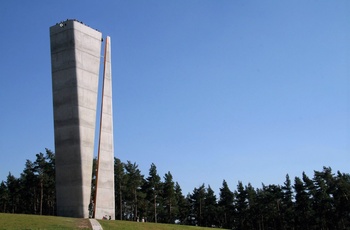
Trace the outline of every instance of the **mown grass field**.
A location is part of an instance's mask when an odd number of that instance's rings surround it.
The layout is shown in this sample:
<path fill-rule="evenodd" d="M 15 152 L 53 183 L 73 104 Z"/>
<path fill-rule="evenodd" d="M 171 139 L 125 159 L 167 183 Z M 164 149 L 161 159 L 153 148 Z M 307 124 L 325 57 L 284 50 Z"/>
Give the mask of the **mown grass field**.
<path fill-rule="evenodd" d="M 170 224 L 165 224 L 145 222 L 145 223 L 141 222 L 121 221 L 117 221 L 99 220 L 99 222 L 103 228 L 105 230 L 110 230 L 114 229 L 121 230 L 207 230 L 211 230 L 215 228 L 207 228 L 191 226 L 184 225 Z"/>
<path fill-rule="evenodd" d="M 0 213 L 0 230 L 22 229 L 23 230 L 49 230 L 72 229 L 91 229 L 90 223 L 88 219 L 75 218 L 71 218 L 51 216 L 28 215 L 20 214 L 14 214 Z M 119 221 L 99 220 L 99 222 L 102 226 L 104 230 L 109 230 L 113 229 L 120 230 L 208 230 L 209 228 L 196 227 L 192 226 L 177 225 L 173 224 L 163 224 L 147 223 L 127 221 Z"/>
<path fill-rule="evenodd" d="M 21 229 L 25 230 L 44 229 L 52 230 L 57 229 L 91 229 L 90 223 L 88 219 L 71 218 L 51 216 L 28 215 L 20 214 L 14 214 L 0 213 L 0 230 L 5 229 Z"/>

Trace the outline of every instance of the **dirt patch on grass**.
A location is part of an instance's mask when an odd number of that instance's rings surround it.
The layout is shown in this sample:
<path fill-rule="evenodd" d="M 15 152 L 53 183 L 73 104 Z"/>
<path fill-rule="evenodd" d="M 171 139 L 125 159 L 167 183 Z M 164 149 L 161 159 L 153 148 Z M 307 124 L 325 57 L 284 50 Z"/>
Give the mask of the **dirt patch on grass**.
<path fill-rule="evenodd" d="M 92 229 L 92 227 L 88 219 L 79 219 L 76 224 L 78 229 Z"/>

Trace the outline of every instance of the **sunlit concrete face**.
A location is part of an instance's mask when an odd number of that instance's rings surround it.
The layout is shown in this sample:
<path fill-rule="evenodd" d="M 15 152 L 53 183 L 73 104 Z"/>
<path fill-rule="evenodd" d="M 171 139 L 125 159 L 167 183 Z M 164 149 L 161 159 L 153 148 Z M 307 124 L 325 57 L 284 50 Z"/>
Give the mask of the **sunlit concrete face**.
<path fill-rule="evenodd" d="M 108 218 L 115 219 L 115 205 L 114 182 L 114 156 L 113 133 L 113 124 L 112 101 L 112 82 L 111 59 L 111 45 L 110 38 L 107 36 L 104 55 L 105 56 L 104 69 L 104 74 L 102 100 L 102 110 L 101 117 L 100 138 L 99 153 L 98 164 L 98 174 L 96 190 L 95 217 L 97 219 L 101 219 L 106 216 Z"/>
<path fill-rule="evenodd" d="M 54 122 L 56 163 L 56 181 L 57 215 L 62 216 L 88 218 L 88 206 L 90 202 L 92 169 L 96 123 L 96 115 L 99 71 L 100 67 L 101 37 L 101 33 L 75 20 L 67 20 L 50 28 L 52 79 Z"/>

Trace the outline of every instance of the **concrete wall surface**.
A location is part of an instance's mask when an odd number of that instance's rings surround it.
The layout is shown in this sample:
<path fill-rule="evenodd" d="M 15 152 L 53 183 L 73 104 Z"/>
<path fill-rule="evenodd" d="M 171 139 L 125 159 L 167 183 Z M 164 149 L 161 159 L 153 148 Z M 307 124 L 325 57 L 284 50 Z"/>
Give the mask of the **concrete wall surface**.
<path fill-rule="evenodd" d="M 93 159 L 95 133 L 96 125 L 96 116 L 99 70 L 100 66 L 101 39 L 102 35 L 100 32 L 85 25 L 75 20 L 68 20 L 50 27 L 52 79 L 54 118 L 56 165 L 56 181 L 57 215 L 62 216 L 88 218 L 88 206 L 90 202 L 91 190 L 92 163 Z"/>
<path fill-rule="evenodd" d="M 113 133 L 113 123 L 112 100 L 112 83 L 111 60 L 111 53 L 110 38 L 107 36 L 105 47 L 105 53 L 103 89 L 101 121 L 100 134 L 100 140 L 98 160 L 98 165 L 95 207 L 95 219 L 101 219 L 106 216 L 111 217 L 111 219 L 115 219 L 115 205 L 114 182 L 114 156 Z"/>

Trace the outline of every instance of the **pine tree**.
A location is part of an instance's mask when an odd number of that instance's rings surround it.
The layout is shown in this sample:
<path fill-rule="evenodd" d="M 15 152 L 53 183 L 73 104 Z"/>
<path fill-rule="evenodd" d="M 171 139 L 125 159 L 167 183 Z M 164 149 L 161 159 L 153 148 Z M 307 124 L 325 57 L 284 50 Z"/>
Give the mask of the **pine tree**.
<path fill-rule="evenodd" d="M 175 185 L 175 198 L 177 206 L 177 211 L 175 219 L 180 223 L 182 224 L 186 224 L 187 222 L 187 218 L 189 217 L 190 211 L 190 206 L 188 202 L 185 198 L 182 193 L 182 190 L 178 182 L 176 182 Z"/>
<path fill-rule="evenodd" d="M 196 223 L 197 225 L 202 226 L 203 226 L 203 214 L 205 203 L 204 205 L 205 197 L 205 185 L 203 184 L 198 188 L 194 188 L 193 192 L 191 196 L 191 202 L 193 213 L 194 218 L 195 216 Z"/>
<path fill-rule="evenodd" d="M 125 179 L 124 164 L 118 158 L 114 158 L 114 163 L 115 183 L 115 202 L 116 218 L 119 218 L 117 219 L 122 220 L 123 218 L 123 195 L 125 188 Z"/>
<path fill-rule="evenodd" d="M 333 179 L 332 169 L 324 167 L 322 171 L 314 171 L 314 177 L 313 179 L 315 187 L 314 198 L 314 208 L 316 219 L 315 217 L 316 222 L 316 226 L 321 229 L 327 229 L 331 228 L 336 225 L 336 219 L 335 210 L 332 208 L 335 206 L 333 196 L 335 192 L 335 186 L 334 188 L 335 183 Z"/>
<path fill-rule="evenodd" d="M 302 173 L 302 178 L 304 185 L 305 190 L 308 198 L 307 201 L 305 208 L 307 209 L 307 212 L 305 212 L 305 216 L 306 220 L 305 221 L 307 225 L 307 228 L 314 229 L 317 227 L 316 224 L 317 220 L 316 219 L 315 211 L 316 205 L 315 207 L 316 201 L 316 188 L 314 182 L 307 176 L 305 172 Z"/>
<path fill-rule="evenodd" d="M 174 183 L 172 174 L 169 172 L 165 174 L 164 178 L 163 187 L 163 204 L 164 206 L 166 211 L 165 212 L 164 221 L 168 223 L 174 223 L 175 219 L 175 201 L 176 203 L 175 194 Z"/>
<path fill-rule="evenodd" d="M 259 207 L 257 199 L 257 194 L 253 186 L 249 183 L 248 182 L 248 186 L 244 187 L 247 193 L 248 206 L 247 215 L 248 224 L 247 222 L 248 229 L 259 229 L 259 225 L 260 221 L 258 211 L 258 207 Z"/>
<path fill-rule="evenodd" d="M 350 178 L 350 174 L 348 174 L 342 173 L 338 171 L 335 180 L 335 184 L 336 188 L 334 194 L 334 200 L 335 208 L 337 211 L 337 227 L 340 229 L 347 229 L 346 227 L 350 226 Z"/>
<path fill-rule="evenodd" d="M 36 154 L 36 159 L 33 164 L 34 174 L 38 177 L 39 197 L 39 214 L 41 215 L 45 214 L 47 215 L 49 214 L 54 215 L 55 199 L 55 159 L 54 155 L 50 150 L 46 149 L 46 153 L 45 155 L 42 153 Z"/>
<path fill-rule="evenodd" d="M 44 210 L 43 210 L 45 215 L 54 215 L 56 214 L 55 210 L 56 206 L 56 202 L 55 175 L 55 155 L 51 150 L 47 149 L 45 149 L 45 162 L 46 160 L 45 169 L 45 176 L 46 178 L 44 187 L 46 192 L 44 194 Z"/>
<path fill-rule="evenodd" d="M 38 177 L 40 193 L 39 198 L 40 200 L 39 205 L 39 214 L 42 215 L 43 202 L 44 192 L 44 183 L 46 179 L 45 170 L 45 164 L 46 164 L 44 156 L 42 153 L 38 153 L 40 154 L 36 154 L 36 160 L 34 163 L 34 170 L 35 172 Z"/>
<path fill-rule="evenodd" d="M 293 229 L 294 223 L 294 212 L 293 195 L 293 191 L 291 181 L 289 176 L 287 173 L 286 178 L 286 179 L 283 186 L 282 185 L 282 190 L 283 198 L 282 196 L 281 207 L 282 221 L 283 229 Z"/>
<path fill-rule="evenodd" d="M 303 182 L 299 177 L 295 177 L 294 185 L 295 195 L 295 228 L 298 229 L 309 229 L 310 223 L 309 224 L 311 216 L 312 209 L 311 208 L 311 203 L 309 195 L 305 187 Z"/>
<path fill-rule="evenodd" d="M 159 196 L 161 192 L 161 179 L 157 172 L 156 164 L 152 163 L 150 168 L 149 171 L 149 176 L 147 177 L 145 182 L 143 188 L 146 194 L 146 198 L 148 202 L 148 208 L 151 212 L 147 215 L 148 217 L 148 221 L 152 221 L 156 223 L 157 223 L 157 214 L 158 216 L 157 208 L 159 204 Z"/>
<path fill-rule="evenodd" d="M 136 163 L 132 163 L 128 160 L 126 165 L 125 163 L 126 176 L 125 174 L 126 180 L 126 190 L 131 192 L 126 194 L 126 203 L 125 212 L 127 212 L 127 219 L 137 220 L 138 217 L 139 219 L 138 210 L 139 201 L 138 199 L 139 195 L 138 193 L 143 183 L 143 175 L 141 175 L 141 171 L 138 169 L 138 165 Z"/>
<path fill-rule="evenodd" d="M 0 184 L 0 212 L 4 212 L 3 213 L 7 212 L 7 207 L 9 199 L 8 189 L 4 181 L 3 180 Z"/>
<path fill-rule="evenodd" d="M 237 213 L 236 214 L 236 220 L 235 222 L 239 229 L 246 229 L 247 227 L 247 216 L 248 206 L 248 196 L 247 192 L 244 187 L 241 181 L 239 181 L 237 186 L 237 190 L 235 192 L 235 209 Z"/>
<path fill-rule="evenodd" d="M 18 213 L 18 212 L 20 209 L 21 202 L 20 201 L 20 181 L 10 173 L 9 173 L 7 177 L 6 185 L 8 189 L 8 208 L 7 210 L 11 213 Z"/>
<path fill-rule="evenodd" d="M 222 227 L 227 228 L 231 228 L 233 225 L 233 207 L 234 195 L 229 188 L 227 183 L 224 179 L 222 185 L 220 189 L 220 196 L 218 204 L 220 216 L 220 220 Z"/>
<path fill-rule="evenodd" d="M 205 199 L 205 204 L 203 218 L 204 218 L 203 225 L 207 227 L 211 227 L 218 226 L 219 222 L 218 217 L 218 210 L 217 199 L 212 188 L 209 185 L 207 189 L 206 188 Z"/>
<path fill-rule="evenodd" d="M 281 204 L 282 192 L 280 186 L 276 185 L 270 185 L 266 186 L 263 184 L 261 189 L 257 189 L 257 197 L 258 209 L 259 219 L 258 221 L 259 229 L 281 229 L 281 215 L 280 208 Z"/>
<path fill-rule="evenodd" d="M 34 164 L 29 160 L 27 160 L 25 164 L 25 168 L 21 174 L 20 178 L 21 188 L 21 196 L 26 197 L 26 199 L 22 204 L 22 209 L 24 213 L 33 214 L 37 214 L 38 206 L 37 201 L 37 197 L 39 196 L 37 188 L 38 180 L 37 176 L 35 175 Z"/>

